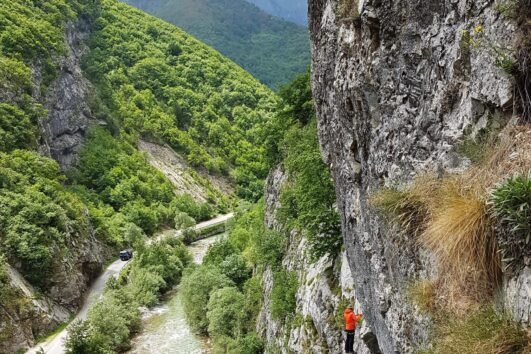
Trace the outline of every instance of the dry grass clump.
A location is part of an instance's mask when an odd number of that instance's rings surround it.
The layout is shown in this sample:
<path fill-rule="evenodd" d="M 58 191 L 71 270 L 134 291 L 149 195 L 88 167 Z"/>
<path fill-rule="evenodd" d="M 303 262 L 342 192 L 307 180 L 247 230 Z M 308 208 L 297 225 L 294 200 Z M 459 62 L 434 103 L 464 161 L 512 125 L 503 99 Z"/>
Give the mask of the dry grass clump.
<path fill-rule="evenodd" d="M 505 316 L 496 313 L 490 306 L 463 319 L 447 314 L 438 319 L 437 331 L 434 343 L 434 348 L 428 352 L 434 354 L 447 354 L 452 353 L 475 354 L 526 354 L 530 353 L 531 347 L 528 334 L 520 327 Z"/>
<path fill-rule="evenodd" d="M 453 308 L 468 307 L 468 300 L 482 301 L 489 298 L 499 282 L 501 270 L 495 237 L 493 223 L 483 196 L 475 189 L 468 189 L 459 178 L 455 178 L 443 181 L 439 199 L 433 209 L 434 210 L 420 239 L 420 244 L 436 256 L 439 267 L 439 283 L 445 287 L 442 295 L 446 296 L 448 305 Z"/>
<path fill-rule="evenodd" d="M 385 188 L 379 191 L 371 197 L 370 201 L 372 205 L 382 212 L 390 221 L 395 222 L 400 225 L 401 229 L 416 237 L 421 234 L 429 218 L 430 212 L 429 208 L 432 203 L 432 199 L 437 198 L 438 182 L 436 178 L 425 175 L 417 178 L 413 184 L 408 188 L 404 190 L 399 190 L 395 188 Z"/>

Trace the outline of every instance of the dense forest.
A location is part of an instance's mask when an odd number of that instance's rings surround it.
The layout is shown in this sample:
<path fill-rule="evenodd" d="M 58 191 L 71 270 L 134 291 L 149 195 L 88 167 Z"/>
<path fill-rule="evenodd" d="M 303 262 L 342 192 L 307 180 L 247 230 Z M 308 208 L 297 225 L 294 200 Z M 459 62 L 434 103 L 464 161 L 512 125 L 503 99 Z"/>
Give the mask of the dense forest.
<path fill-rule="evenodd" d="M 277 89 L 305 70 L 309 63 L 309 37 L 306 28 L 297 25 L 272 16 L 243 0 L 173 0 L 169 1 L 157 0 L 126 0 L 125 2 L 178 26 L 219 51 L 224 55 L 230 58 L 271 88 Z"/>

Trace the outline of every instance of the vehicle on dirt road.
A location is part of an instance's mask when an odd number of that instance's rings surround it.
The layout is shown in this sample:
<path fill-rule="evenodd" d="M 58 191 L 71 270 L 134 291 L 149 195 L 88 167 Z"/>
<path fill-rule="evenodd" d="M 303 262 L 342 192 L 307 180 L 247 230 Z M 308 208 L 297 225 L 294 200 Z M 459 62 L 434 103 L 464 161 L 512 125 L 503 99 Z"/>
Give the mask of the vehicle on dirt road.
<path fill-rule="evenodd" d="M 122 261 L 126 261 L 130 260 L 133 256 L 133 251 L 129 249 L 130 250 L 126 250 L 120 251 L 119 256 Z"/>

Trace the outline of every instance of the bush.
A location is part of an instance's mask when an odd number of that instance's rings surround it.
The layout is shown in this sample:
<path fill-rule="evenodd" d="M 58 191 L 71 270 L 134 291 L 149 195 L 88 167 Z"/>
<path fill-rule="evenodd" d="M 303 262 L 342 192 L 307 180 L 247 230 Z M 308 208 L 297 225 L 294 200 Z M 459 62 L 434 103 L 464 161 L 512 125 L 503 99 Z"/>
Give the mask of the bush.
<path fill-rule="evenodd" d="M 213 266 L 219 267 L 222 262 L 228 257 L 232 255 L 236 254 L 237 250 L 227 238 L 222 238 L 213 244 L 209 248 L 203 260 L 203 264 Z"/>
<path fill-rule="evenodd" d="M 208 321 L 208 332 L 211 337 L 214 338 L 221 336 L 236 337 L 240 336 L 247 324 L 243 322 L 244 314 L 244 296 L 236 287 L 226 287 L 212 292 L 207 307 L 208 311 L 206 316 Z"/>
<path fill-rule="evenodd" d="M 255 334 L 251 334 L 246 336 L 237 338 L 236 339 L 224 336 L 225 337 L 219 337 L 214 340 L 213 351 L 214 354 L 260 354 L 264 352 L 264 343 L 262 339 Z"/>
<path fill-rule="evenodd" d="M 183 278 L 181 286 L 181 291 L 184 309 L 188 322 L 194 331 L 205 335 L 208 331 L 209 322 L 205 314 L 212 292 L 218 289 L 234 286 L 234 283 L 224 275 L 216 268 L 205 266 L 190 270 Z"/>
<path fill-rule="evenodd" d="M 531 175 L 529 176 L 515 176 L 507 180 L 492 191 L 490 201 L 494 212 L 501 222 L 505 224 L 511 232 L 514 232 L 526 240 L 525 243 L 528 244 L 531 237 Z"/>
<path fill-rule="evenodd" d="M 251 269 L 247 265 L 245 261 L 241 255 L 237 254 L 232 254 L 227 257 L 219 264 L 219 268 L 221 272 L 235 283 L 238 287 L 242 287 L 245 281 L 250 278 L 251 274 Z"/>
<path fill-rule="evenodd" d="M 271 313 L 274 319 L 285 322 L 294 316 L 296 309 L 296 295 L 299 286 L 296 272 L 280 271 L 275 273 L 274 274 L 274 283 L 271 295 Z"/>

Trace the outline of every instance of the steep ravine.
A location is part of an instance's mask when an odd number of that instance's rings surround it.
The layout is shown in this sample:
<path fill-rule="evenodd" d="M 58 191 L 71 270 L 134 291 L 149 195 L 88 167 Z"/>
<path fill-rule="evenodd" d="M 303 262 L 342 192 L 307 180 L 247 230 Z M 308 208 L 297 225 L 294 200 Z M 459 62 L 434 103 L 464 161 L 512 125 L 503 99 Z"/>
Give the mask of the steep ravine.
<path fill-rule="evenodd" d="M 330 167 L 335 181 L 347 258 L 352 274 L 356 298 L 383 353 L 412 353 L 420 346 L 428 342 L 430 323 L 406 298 L 407 288 L 415 279 L 428 277 L 434 270 L 432 261 L 412 243 L 395 243 L 397 230 L 389 226 L 369 203 L 370 195 L 383 186 L 400 187 L 409 184 L 416 175 L 428 170 L 439 174 L 462 171 L 470 165 L 470 160 L 456 152 L 459 141 L 498 121 L 504 124 L 512 119 L 515 88 L 513 78 L 496 65 L 496 54 L 485 45 L 479 48 L 467 46 L 466 33 L 482 32 L 483 41 L 502 47 L 511 47 L 518 31 L 513 22 L 499 12 L 495 1 L 386 1 L 371 0 L 353 4 L 360 10 L 346 16 L 340 8 L 354 1 L 309 0 L 312 49 L 312 83 L 319 124 L 319 134 L 323 157 Z M 506 307 L 515 319 L 529 325 L 530 302 L 529 271 L 526 267 L 517 279 L 507 280 L 503 289 L 507 296 Z"/>

